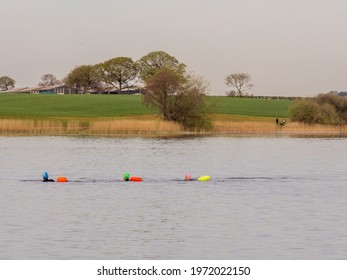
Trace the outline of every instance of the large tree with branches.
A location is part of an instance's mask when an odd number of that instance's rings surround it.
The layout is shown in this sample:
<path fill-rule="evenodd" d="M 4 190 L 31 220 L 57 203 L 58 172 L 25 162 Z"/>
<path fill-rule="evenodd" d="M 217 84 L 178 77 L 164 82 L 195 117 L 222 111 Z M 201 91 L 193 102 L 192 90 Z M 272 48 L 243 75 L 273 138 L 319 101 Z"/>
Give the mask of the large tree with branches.
<path fill-rule="evenodd" d="M 136 63 L 132 59 L 128 57 L 118 57 L 108 60 L 103 63 L 98 65 L 98 71 L 101 77 L 101 81 L 107 84 L 112 87 L 117 89 L 118 93 L 121 93 L 122 89 L 135 79 L 138 71 Z"/>
<path fill-rule="evenodd" d="M 180 74 L 184 74 L 185 72 L 186 65 L 180 62 L 174 57 L 163 51 L 153 51 L 144 56 L 139 60 L 137 62 L 139 69 L 140 78 L 145 82 L 148 80 L 160 70 L 164 68 L 169 69 L 174 72 Z"/>
<path fill-rule="evenodd" d="M 232 87 L 232 90 L 228 91 L 227 94 L 229 96 L 243 96 L 248 95 L 248 92 L 254 85 L 250 83 L 251 77 L 249 74 L 245 73 L 234 73 L 227 76 L 226 75 L 225 81 L 226 85 Z"/>
<path fill-rule="evenodd" d="M 15 85 L 15 80 L 13 79 L 8 76 L 4 76 L 0 77 L 0 90 L 5 91 L 10 89 L 14 87 Z"/>
<path fill-rule="evenodd" d="M 211 127 L 211 123 L 206 112 L 204 97 L 207 91 L 207 87 L 205 81 L 200 78 L 189 76 L 183 76 L 172 70 L 164 68 L 156 72 L 146 83 L 146 89 L 144 93 L 144 102 L 157 108 L 164 120 L 179 122 L 185 129 L 203 129 Z"/>

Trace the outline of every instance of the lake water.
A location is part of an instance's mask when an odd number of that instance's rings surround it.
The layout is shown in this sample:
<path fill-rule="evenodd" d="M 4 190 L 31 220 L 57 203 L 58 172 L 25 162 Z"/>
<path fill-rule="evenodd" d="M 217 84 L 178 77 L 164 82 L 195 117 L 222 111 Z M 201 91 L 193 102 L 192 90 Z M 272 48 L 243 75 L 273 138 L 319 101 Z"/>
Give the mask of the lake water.
<path fill-rule="evenodd" d="M 326 138 L 214 137 L 163 139 L 141 138 L 43 137 L 0 137 L 0 259 L 240 259 L 347 259 L 347 139 Z M 67 183 L 42 183 L 41 178 L 42 171 L 48 171 L 51 178 L 65 176 L 71 181 Z M 195 177 L 211 175 L 211 182 L 183 182 L 186 172 Z M 139 183 L 121 181 L 124 171 L 142 177 L 144 181 Z"/>

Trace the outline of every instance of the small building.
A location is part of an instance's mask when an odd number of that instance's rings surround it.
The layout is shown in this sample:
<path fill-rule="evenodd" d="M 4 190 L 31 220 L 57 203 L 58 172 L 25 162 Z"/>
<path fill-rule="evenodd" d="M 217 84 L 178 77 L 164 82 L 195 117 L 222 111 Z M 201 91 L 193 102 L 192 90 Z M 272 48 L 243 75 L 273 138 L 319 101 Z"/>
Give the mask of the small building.
<path fill-rule="evenodd" d="M 44 88 L 42 87 L 44 86 L 37 86 L 33 87 L 28 87 L 21 90 L 15 92 L 21 93 L 36 94 L 38 94 L 40 89 Z"/>
<path fill-rule="evenodd" d="M 23 87 L 19 88 L 12 88 L 4 91 L 0 91 L 0 93 L 15 93 L 20 92 L 28 88 L 26 87 Z"/>
<path fill-rule="evenodd" d="M 65 85 L 54 85 L 52 86 L 46 86 L 39 89 L 38 88 L 38 93 L 43 94 L 72 94 L 76 93 L 75 89 L 72 87 Z"/>
<path fill-rule="evenodd" d="M 140 94 L 142 92 L 141 88 L 137 87 L 126 87 L 121 90 L 121 92 L 119 92 L 119 89 L 113 88 L 108 91 L 109 94 Z"/>
<path fill-rule="evenodd" d="M 5 91 L 1 91 L 4 93 L 18 93 L 37 94 L 72 94 L 76 93 L 75 89 L 72 87 L 65 85 L 55 85 L 51 86 L 39 86 L 31 87 L 15 88 Z"/>

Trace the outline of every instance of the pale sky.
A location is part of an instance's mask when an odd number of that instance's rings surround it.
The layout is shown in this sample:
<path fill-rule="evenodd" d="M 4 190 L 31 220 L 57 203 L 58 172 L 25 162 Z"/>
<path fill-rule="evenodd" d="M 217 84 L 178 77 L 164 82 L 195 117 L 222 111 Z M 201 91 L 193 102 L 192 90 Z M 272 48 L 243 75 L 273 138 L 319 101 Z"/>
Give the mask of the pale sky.
<path fill-rule="evenodd" d="M 152 51 L 162 50 L 174 56 L 196 74 L 203 76 L 209 82 L 212 95 L 224 95 L 228 88 L 224 82 L 225 76 L 231 73 L 242 72 L 249 73 L 255 86 L 251 92 L 255 95 L 311 96 L 332 90 L 347 91 L 347 0 L 152 0 L 0 0 L 0 76 L 7 75 L 16 80 L 16 87 L 37 85 L 42 75 L 50 73 L 60 79 L 67 75 L 75 66 L 86 64 L 96 64 L 115 57 L 126 56 L 136 60 Z"/>

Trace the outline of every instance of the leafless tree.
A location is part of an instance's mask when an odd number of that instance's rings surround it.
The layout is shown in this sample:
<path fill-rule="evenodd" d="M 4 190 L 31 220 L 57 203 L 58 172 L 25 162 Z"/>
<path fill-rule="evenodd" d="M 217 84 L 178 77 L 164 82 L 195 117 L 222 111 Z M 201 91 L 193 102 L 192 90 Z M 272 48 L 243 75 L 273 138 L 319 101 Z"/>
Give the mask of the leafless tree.
<path fill-rule="evenodd" d="M 41 86 L 49 86 L 58 85 L 62 83 L 54 76 L 56 75 L 50 74 L 46 74 L 41 77 L 41 80 L 38 85 Z"/>
<path fill-rule="evenodd" d="M 229 96 L 243 96 L 248 95 L 248 92 L 254 85 L 250 83 L 251 77 L 249 74 L 245 73 L 234 73 L 227 76 L 226 75 L 225 81 L 226 85 L 231 86 L 233 89 L 226 94 Z"/>

